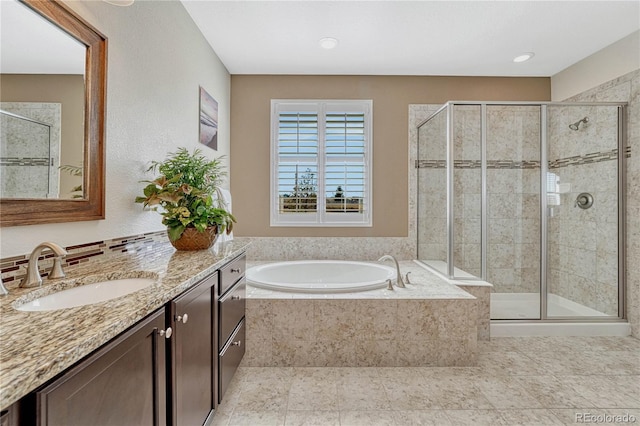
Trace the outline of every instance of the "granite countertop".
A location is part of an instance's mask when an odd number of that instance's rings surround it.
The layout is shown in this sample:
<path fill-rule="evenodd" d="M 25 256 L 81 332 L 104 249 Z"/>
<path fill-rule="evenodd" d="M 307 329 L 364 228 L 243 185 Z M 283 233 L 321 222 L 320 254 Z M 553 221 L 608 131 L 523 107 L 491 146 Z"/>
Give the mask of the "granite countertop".
<path fill-rule="evenodd" d="M 230 260 L 245 251 L 249 243 L 239 238 L 230 242 L 218 243 L 208 250 L 191 252 L 175 251 L 168 241 L 160 243 L 154 249 L 131 253 L 125 252 L 69 268 L 65 278 L 56 280 L 44 280 L 43 287 L 26 289 L 10 288 L 8 296 L 0 298 L 0 409 L 4 409 L 66 369 L 167 303 Z M 157 277 L 157 283 L 135 293 L 105 302 L 73 308 L 41 312 L 22 312 L 12 307 L 33 298 L 28 294 L 36 291 L 39 296 L 84 283 L 135 276 Z"/>

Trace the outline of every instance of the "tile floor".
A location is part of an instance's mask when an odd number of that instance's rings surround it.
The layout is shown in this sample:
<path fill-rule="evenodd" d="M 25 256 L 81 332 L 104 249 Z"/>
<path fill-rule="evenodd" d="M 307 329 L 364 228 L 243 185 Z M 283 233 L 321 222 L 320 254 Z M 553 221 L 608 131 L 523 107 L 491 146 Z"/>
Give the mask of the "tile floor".
<path fill-rule="evenodd" d="M 438 426 L 479 425 L 566 425 L 591 423 L 608 424 L 640 424 L 640 340 L 632 338 L 606 337 L 528 337 L 524 338 L 495 338 L 488 342 L 479 342 L 479 362 L 477 367 L 428 367 L 352 368 L 243 367 L 239 368 L 214 418 L 213 425 L 340 425 L 347 426 L 368 425 L 434 425 Z"/>

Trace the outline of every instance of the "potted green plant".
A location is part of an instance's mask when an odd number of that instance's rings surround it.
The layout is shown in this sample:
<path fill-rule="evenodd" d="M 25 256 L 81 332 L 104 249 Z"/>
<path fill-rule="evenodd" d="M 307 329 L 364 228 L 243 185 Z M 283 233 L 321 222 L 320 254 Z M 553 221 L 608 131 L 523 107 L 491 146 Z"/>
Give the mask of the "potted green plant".
<path fill-rule="evenodd" d="M 217 199 L 213 197 L 226 174 L 220 158 L 211 160 L 203 155 L 198 148 L 192 154 L 185 148 L 179 148 L 175 153 L 169 153 L 165 161 L 153 161 L 148 170 L 160 174 L 153 181 L 144 181 L 149 184 L 143 189 L 144 196 L 136 197 L 135 202 L 160 213 L 163 217 L 162 223 L 167 226 L 168 235 L 171 242 L 177 250 L 197 250 L 211 247 L 221 232 L 230 232 L 236 219 L 227 209 L 219 193 Z"/>

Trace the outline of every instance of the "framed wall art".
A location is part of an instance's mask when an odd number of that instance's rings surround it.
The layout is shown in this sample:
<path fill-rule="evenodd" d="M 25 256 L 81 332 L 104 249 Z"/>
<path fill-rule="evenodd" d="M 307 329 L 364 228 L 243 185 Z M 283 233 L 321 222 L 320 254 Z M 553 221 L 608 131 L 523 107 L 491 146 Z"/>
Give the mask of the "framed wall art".
<path fill-rule="evenodd" d="M 200 86 L 200 128 L 199 135 L 201 143 L 217 151 L 218 143 L 218 102 Z"/>

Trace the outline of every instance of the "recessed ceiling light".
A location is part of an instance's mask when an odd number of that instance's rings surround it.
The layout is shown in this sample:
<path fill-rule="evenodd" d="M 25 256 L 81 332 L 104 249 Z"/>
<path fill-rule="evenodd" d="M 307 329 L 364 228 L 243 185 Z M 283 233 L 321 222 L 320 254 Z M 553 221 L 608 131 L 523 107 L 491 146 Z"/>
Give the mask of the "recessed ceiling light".
<path fill-rule="evenodd" d="M 517 56 L 513 59 L 513 62 L 518 63 L 524 62 L 527 61 L 535 56 L 536 55 L 532 52 L 527 52 Z"/>
<path fill-rule="evenodd" d="M 335 48 L 338 44 L 338 40 L 336 38 L 330 37 L 324 37 L 319 40 L 319 44 L 322 48 L 327 49 L 331 49 Z"/>

